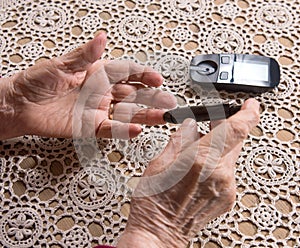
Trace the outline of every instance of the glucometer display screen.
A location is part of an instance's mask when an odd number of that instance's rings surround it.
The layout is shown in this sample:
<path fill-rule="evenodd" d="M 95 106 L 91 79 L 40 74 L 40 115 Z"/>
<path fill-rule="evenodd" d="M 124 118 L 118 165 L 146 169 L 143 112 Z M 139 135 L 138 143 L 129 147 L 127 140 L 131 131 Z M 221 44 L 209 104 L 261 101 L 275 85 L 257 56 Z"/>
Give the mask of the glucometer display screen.
<path fill-rule="evenodd" d="M 245 82 L 248 81 L 268 81 L 269 79 L 269 70 L 268 63 L 262 63 L 244 62 L 240 62 L 236 61 L 238 62 L 234 62 L 234 66 L 233 77 L 235 81 L 237 80 Z"/>

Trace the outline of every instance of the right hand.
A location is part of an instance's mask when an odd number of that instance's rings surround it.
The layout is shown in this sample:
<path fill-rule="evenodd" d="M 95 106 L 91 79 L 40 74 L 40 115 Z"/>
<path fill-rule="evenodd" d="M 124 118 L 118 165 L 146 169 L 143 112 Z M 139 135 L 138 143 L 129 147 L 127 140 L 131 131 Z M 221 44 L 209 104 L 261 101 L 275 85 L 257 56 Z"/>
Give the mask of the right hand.
<path fill-rule="evenodd" d="M 211 220 L 230 210 L 235 200 L 236 193 L 235 178 L 234 174 L 236 161 L 239 155 L 243 142 L 253 127 L 257 125 L 259 120 L 259 104 L 254 98 L 246 101 L 242 108 L 238 113 L 226 120 L 222 121 L 207 135 L 200 137 L 195 121 L 190 119 L 185 121 L 177 132 L 173 134 L 169 143 L 159 157 L 151 161 L 136 189 L 131 204 L 131 210 L 127 226 L 118 246 L 119 248 L 128 247 L 162 247 L 173 248 L 178 247 L 182 248 Z"/>

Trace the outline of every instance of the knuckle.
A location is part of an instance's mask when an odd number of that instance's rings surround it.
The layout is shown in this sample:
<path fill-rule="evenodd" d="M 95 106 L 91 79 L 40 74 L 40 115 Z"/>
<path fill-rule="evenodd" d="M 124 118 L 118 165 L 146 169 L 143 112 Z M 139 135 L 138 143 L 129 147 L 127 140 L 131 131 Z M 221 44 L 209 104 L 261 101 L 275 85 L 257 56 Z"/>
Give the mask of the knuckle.
<path fill-rule="evenodd" d="M 79 59 L 86 63 L 90 63 L 91 61 L 90 56 L 89 58 L 88 54 L 86 54 L 82 46 L 79 47 L 74 50 L 74 57 L 78 57 L 78 59 Z"/>
<path fill-rule="evenodd" d="M 247 123 L 242 121 L 232 120 L 227 124 L 229 124 L 230 136 L 230 137 L 234 137 L 239 140 L 243 140 L 246 139 L 249 133 L 249 127 Z"/>
<path fill-rule="evenodd" d="M 225 195 L 224 202 L 225 210 L 226 212 L 231 210 L 235 202 L 236 198 L 236 192 L 237 191 L 233 190 L 229 192 L 226 192 Z"/>
<path fill-rule="evenodd" d="M 228 202 L 230 205 L 234 203 L 236 196 L 236 189 L 232 187 L 230 187 L 225 189 L 224 189 L 222 193 L 222 197 L 227 200 L 225 201 Z"/>
<path fill-rule="evenodd" d="M 225 203 L 227 204 L 229 209 L 231 208 L 235 201 L 236 197 L 236 187 L 234 174 L 230 175 L 227 175 L 223 176 L 222 182 L 221 186 L 223 190 L 221 195 L 224 202 Z"/>
<path fill-rule="evenodd" d="M 217 179 L 220 190 L 222 192 L 222 196 L 223 194 L 227 196 L 229 194 L 231 194 L 232 188 L 233 183 L 234 185 L 234 177 L 231 175 L 226 174 L 228 173 L 223 173 L 218 175 L 218 179 Z"/>

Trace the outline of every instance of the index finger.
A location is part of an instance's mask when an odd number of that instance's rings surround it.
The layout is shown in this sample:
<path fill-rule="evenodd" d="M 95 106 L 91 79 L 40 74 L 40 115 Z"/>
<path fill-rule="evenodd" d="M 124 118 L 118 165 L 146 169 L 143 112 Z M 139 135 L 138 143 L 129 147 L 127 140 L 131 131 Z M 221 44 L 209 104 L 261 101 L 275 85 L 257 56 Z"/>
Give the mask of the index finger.
<path fill-rule="evenodd" d="M 156 87 L 160 86 L 163 82 L 163 78 L 160 74 L 150 67 L 141 65 L 132 61 L 128 60 L 114 60 L 105 64 L 104 68 L 110 83 L 117 83 L 123 81 L 129 81 L 140 82 L 146 85 Z"/>

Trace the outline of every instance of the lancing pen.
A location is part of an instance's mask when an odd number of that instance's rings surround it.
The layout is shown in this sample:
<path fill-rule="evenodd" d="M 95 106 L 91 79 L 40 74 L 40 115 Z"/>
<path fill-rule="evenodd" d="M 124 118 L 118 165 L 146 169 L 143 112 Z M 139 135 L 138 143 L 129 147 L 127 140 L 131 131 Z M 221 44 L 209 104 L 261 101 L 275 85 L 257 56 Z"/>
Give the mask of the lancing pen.
<path fill-rule="evenodd" d="M 217 120 L 219 120 L 227 118 L 233 115 L 238 112 L 241 108 L 241 105 L 234 105 L 230 103 L 223 103 L 225 104 L 221 104 L 209 105 L 184 107 L 171 110 L 164 113 L 163 118 L 166 122 L 172 123 L 176 124 L 181 123 L 187 118 L 191 118 L 199 122 Z"/>

